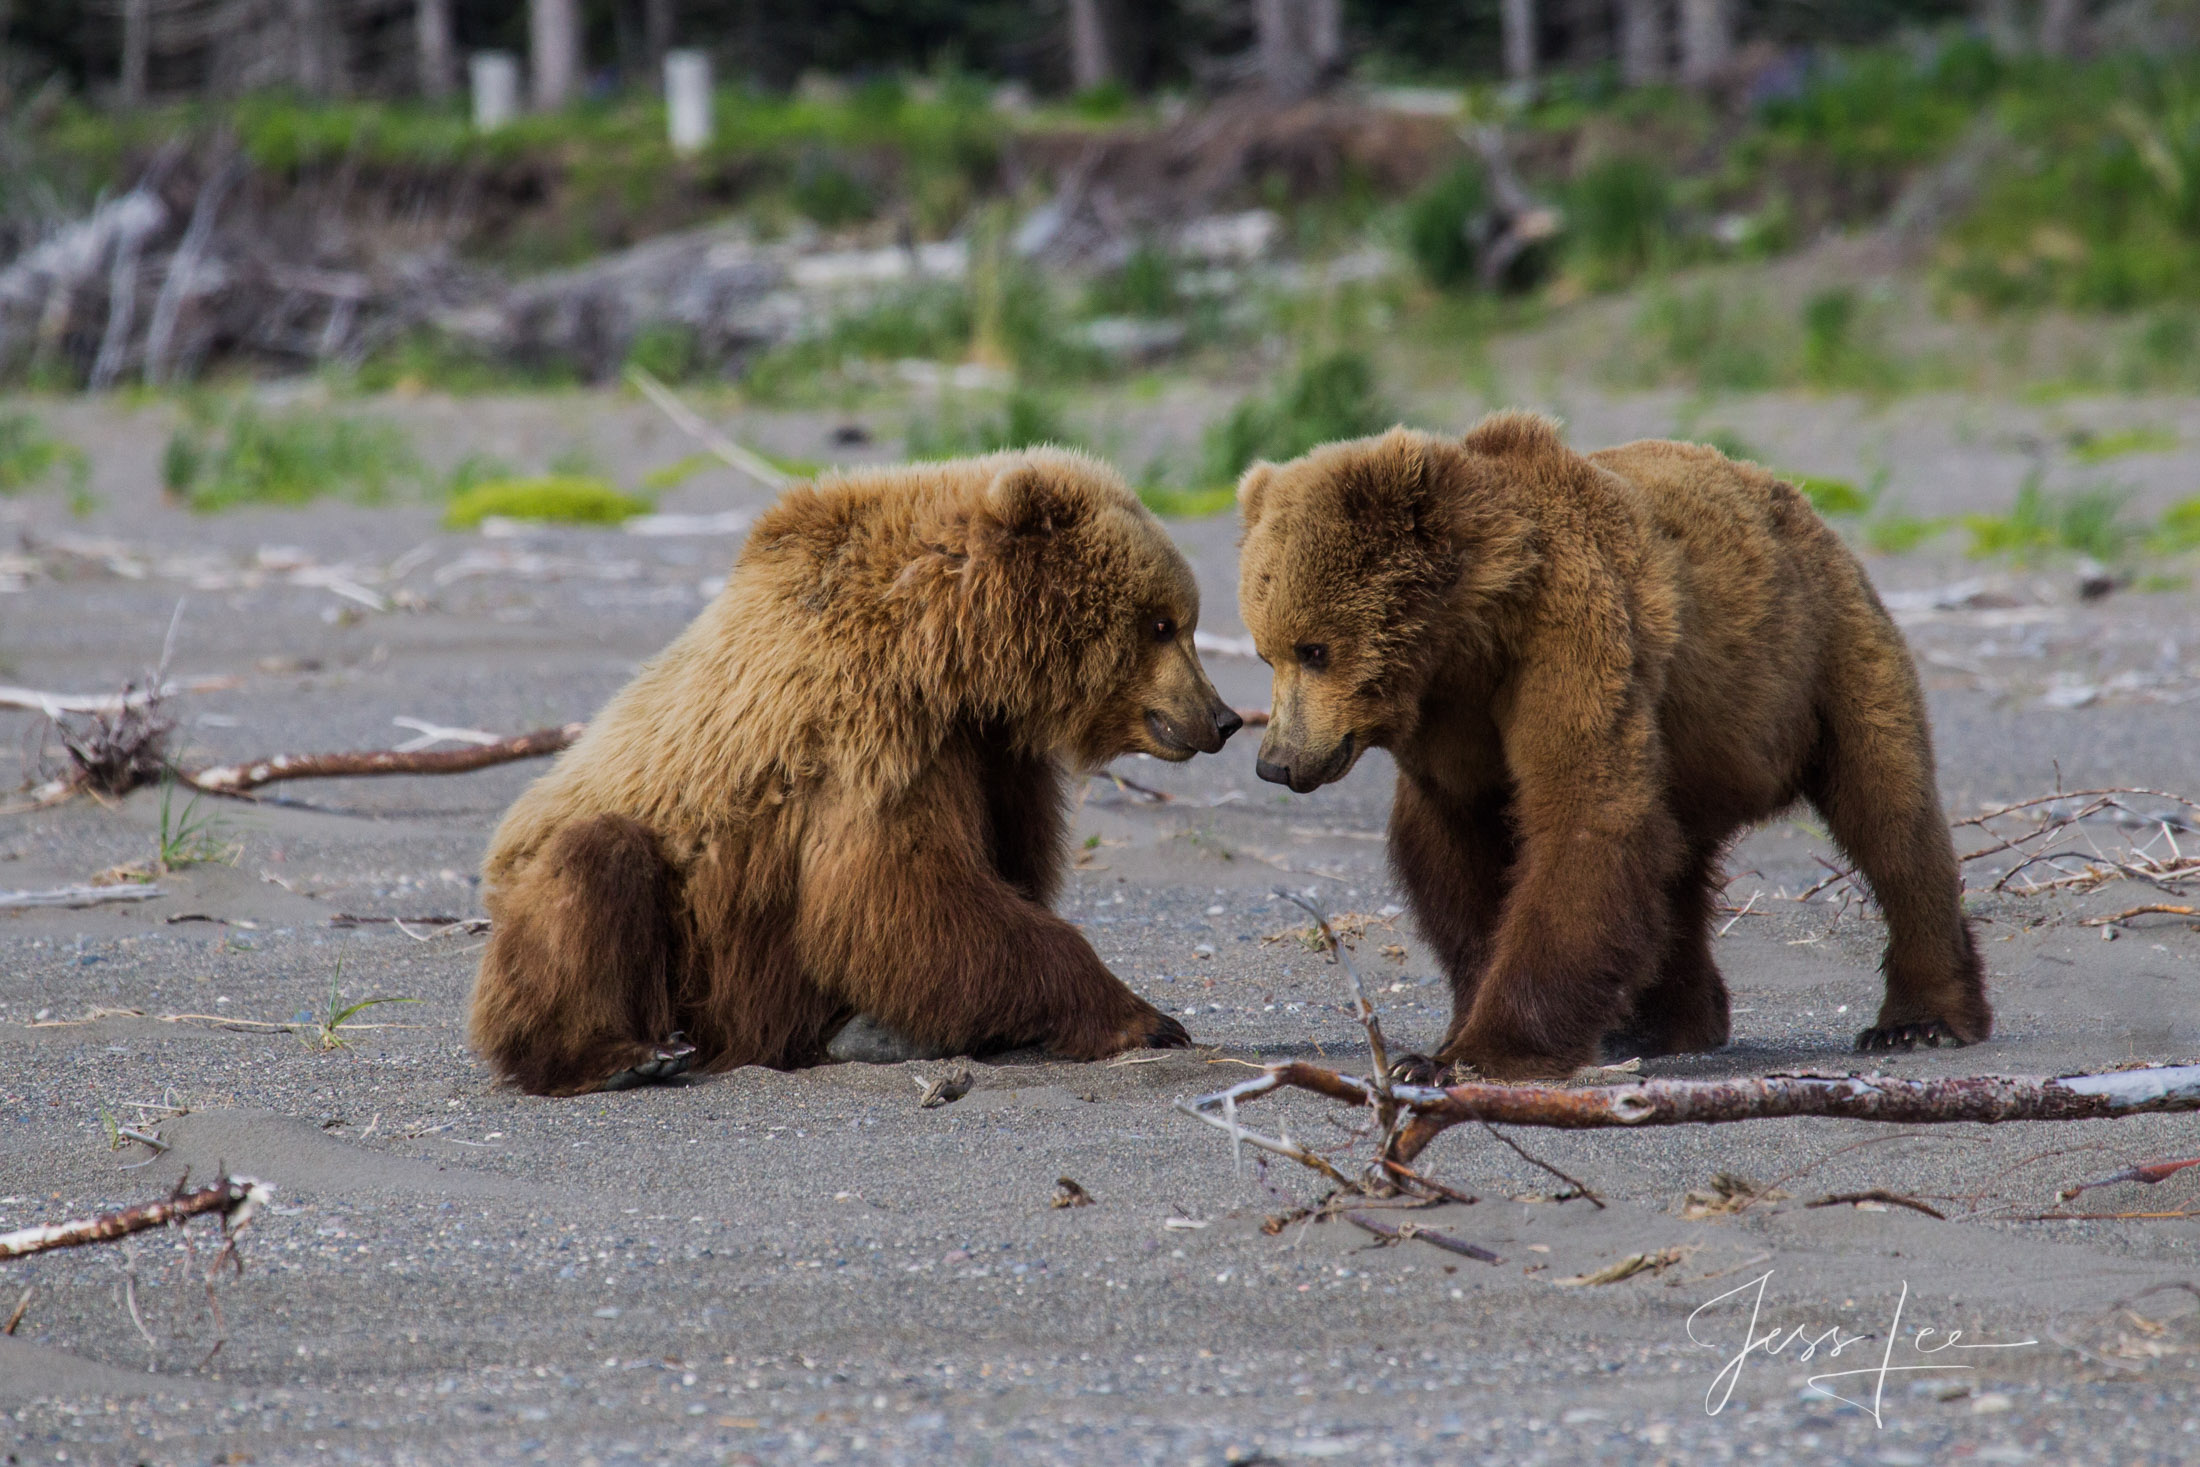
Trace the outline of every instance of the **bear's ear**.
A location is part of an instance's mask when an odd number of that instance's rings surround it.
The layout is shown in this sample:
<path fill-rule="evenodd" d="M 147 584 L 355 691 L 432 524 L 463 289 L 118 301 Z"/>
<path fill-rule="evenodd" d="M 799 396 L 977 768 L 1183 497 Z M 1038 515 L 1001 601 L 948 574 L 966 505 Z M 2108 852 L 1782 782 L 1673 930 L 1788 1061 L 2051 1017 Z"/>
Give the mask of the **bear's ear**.
<path fill-rule="evenodd" d="M 1242 524 L 1249 529 L 1260 520 L 1264 500 L 1275 474 L 1274 466 L 1264 461 L 1257 461 L 1244 471 L 1237 487 L 1237 500 L 1240 510 Z"/>
<path fill-rule="evenodd" d="M 984 500 L 984 516 L 997 530 L 1011 536 L 1049 536 L 1074 524 L 1079 510 L 1075 499 L 1061 489 L 1041 466 L 1024 461 L 1003 469 L 986 489 Z"/>

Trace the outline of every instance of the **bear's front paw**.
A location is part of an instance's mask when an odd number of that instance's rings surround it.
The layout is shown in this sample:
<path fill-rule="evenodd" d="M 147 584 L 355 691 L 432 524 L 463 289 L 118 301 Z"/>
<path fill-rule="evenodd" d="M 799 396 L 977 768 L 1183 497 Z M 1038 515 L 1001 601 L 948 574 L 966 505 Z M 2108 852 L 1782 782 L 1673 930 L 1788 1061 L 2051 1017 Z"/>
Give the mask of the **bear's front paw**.
<path fill-rule="evenodd" d="M 1392 1061 L 1389 1072 L 1391 1083 L 1425 1087 L 1441 1087 L 1454 1083 L 1454 1067 L 1431 1056 L 1418 1053 L 1410 1053 Z"/>
<path fill-rule="evenodd" d="M 635 1064 L 608 1077 L 599 1088 L 605 1091 L 615 1091 L 668 1082 L 685 1073 L 690 1067 L 696 1047 L 677 1032 L 662 1043 L 649 1047 L 647 1055 Z"/>
<path fill-rule="evenodd" d="M 1945 1021 L 1938 1019 L 1879 1024 L 1861 1031 L 1857 1036 L 1854 1047 L 1858 1053 L 1908 1051 L 1922 1044 L 1931 1047 L 1964 1047 L 1968 1041 Z"/>
<path fill-rule="evenodd" d="M 1192 1041 L 1188 1032 L 1178 1020 L 1166 1014 L 1155 1011 L 1140 1023 L 1133 1023 L 1132 1032 L 1136 1037 L 1125 1048 L 1173 1049 L 1191 1047 Z"/>
<path fill-rule="evenodd" d="M 1177 1020 L 1150 1007 L 1143 1005 L 1116 1028 L 1056 1040 L 1049 1048 L 1060 1057 L 1076 1060 L 1098 1060 L 1131 1050 L 1185 1048 L 1192 1044 L 1189 1034 Z"/>

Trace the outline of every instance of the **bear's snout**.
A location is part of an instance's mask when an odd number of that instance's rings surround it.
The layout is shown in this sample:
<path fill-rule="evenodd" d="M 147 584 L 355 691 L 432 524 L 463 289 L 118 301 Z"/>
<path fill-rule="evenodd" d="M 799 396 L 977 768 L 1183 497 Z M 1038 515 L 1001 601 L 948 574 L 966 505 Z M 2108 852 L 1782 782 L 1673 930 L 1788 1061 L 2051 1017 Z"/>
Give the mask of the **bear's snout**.
<path fill-rule="evenodd" d="M 1352 766 L 1357 736 L 1348 733 L 1342 743 L 1325 757 L 1316 758 L 1301 751 L 1276 750 L 1285 757 L 1276 760 L 1269 757 L 1270 751 L 1265 745 L 1256 761 L 1256 774 L 1262 781 L 1285 785 L 1297 793 L 1308 793 L 1342 776 Z"/>
<path fill-rule="evenodd" d="M 1195 716 L 1179 716 L 1160 709 L 1151 709 L 1144 716 L 1149 733 L 1165 747 L 1183 751 L 1188 756 L 1191 752 L 1215 753 L 1220 751 L 1229 738 L 1243 726 L 1243 720 L 1233 709 L 1217 700 L 1210 708 Z"/>

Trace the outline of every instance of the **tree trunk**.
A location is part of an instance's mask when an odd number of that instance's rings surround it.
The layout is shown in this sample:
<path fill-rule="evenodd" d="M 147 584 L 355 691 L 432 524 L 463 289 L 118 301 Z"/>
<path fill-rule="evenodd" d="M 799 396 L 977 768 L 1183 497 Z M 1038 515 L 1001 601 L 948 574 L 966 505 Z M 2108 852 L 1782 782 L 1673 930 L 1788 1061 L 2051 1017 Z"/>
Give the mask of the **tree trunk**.
<path fill-rule="evenodd" d="M 1309 0 L 1309 50 L 1318 76 L 1326 79 L 1339 73 L 1344 66 L 1343 0 Z"/>
<path fill-rule="evenodd" d="M 1667 74 L 1669 46 L 1666 0 L 1617 0 L 1618 48 L 1624 82 L 1632 86 L 1650 85 L 1664 80 Z"/>
<path fill-rule="evenodd" d="M 1086 92 L 1116 78 L 1117 70 L 1114 44 L 1115 8 L 1108 0 L 1070 0 L 1068 11 L 1072 83 L 1075 92 Z"/>
<path fill-rule="evenodd" d="M 1733 48 L 1732 19 L 1728 0 L 1680 0 L 1680 72 L 1683 83 L 1692 87 L 1703 87 L 1716 80 L 1729 62 Z"/>
<path fill-rule="evenodd" d="M 1536 18 L 1533 0 L 1502 0 L 1502 41 L 1505 71 L 1508 80 L 1518 82 L 1532 80 L 1536 72 L 1537 52 Z"/>
<path fill-rule="evenodd" d="M 1318 75 L 1312 50 L 1311 0 L 1254 0 L 1259 71 L 1264 88 L 1279 101 L 1296 102 L 1313 92 Z"/>
<path fill-rule="evenodd" d="M 651 77 L 662 76 L 666 56 L 672 48 L 675 23 L 674 0 L 644 0 L 644 47 Z"/>
<path fill-rule="evenodd" d="M 553 110 L 564 106 L 574 94 L 581 63 L 580 15 L 577 0 L 529 0 L 530 60 L 533 101 L 537 110 Z"/>
<path fill-rule="evenodd" d="M 2051 57 L 2067 57 L 2072 54 L 2083 9 L 2081 0 L 2042 0 L 2038 26 L 2038 50 L 2043 55 Z"/>
<path fill-rule="evenodd" d="M 455 88 L 451 0 L 416 0 L 416 29 L 419 91 L 423 97 L 436 102 L 447 100 Z"/>
<path fill-rule="evenodd" d="M 124 0 L 122 15 L 123 30 L 120 87 L 122 104 L 130 109 L 142 106 L 147 98 L 150 18 L 150 0 Z"/>

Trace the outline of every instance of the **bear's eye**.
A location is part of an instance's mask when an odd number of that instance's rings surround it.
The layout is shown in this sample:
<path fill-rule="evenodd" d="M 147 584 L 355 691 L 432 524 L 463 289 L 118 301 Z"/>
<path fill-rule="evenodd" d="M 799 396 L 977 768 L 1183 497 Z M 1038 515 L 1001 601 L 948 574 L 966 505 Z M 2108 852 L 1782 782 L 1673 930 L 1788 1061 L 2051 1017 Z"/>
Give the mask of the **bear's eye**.
<path fill-rule="evenodd" d="M 1301 643 L 1294 648 L 1295 655 L 1301 666 L 1310 671 L 1318 672 L 1325 669 L 1329 656 L 1329 651 L 1325 644 Z"/>
<path fill-rule="evenodd" d="M 1154 619 L 1151 625 L 1152 639 L 1157 643 L 1168 643 L 1174 640 L 1178 630 L 1177 623 L 1171 618 L 1162 616 Z"/>

